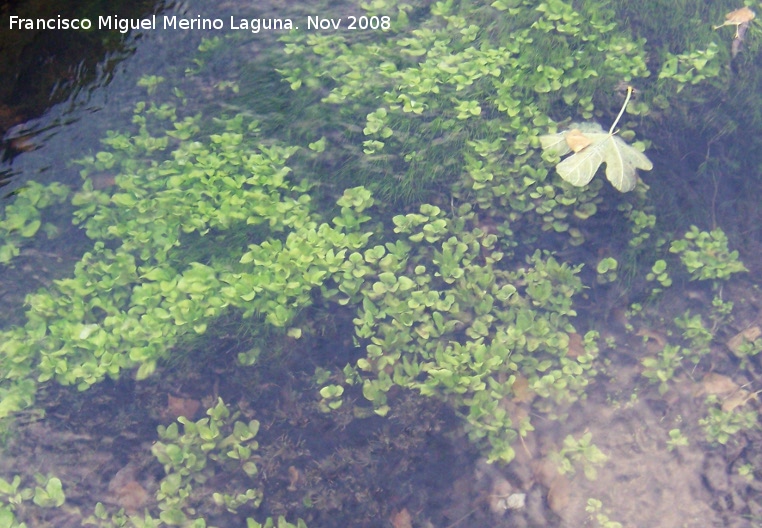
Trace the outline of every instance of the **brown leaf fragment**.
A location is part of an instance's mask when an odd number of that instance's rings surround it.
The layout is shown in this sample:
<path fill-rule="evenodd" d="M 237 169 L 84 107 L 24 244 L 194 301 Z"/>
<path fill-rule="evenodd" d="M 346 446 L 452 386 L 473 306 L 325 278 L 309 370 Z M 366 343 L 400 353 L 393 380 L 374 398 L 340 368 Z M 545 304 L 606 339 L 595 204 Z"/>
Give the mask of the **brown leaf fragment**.
<path fill-rule="evenodd" d="M 549 488 L 554 480 L 560 475 L 557 464 L 547 457 L 533 461 L 532 465 L 534 477 L 537 482 L 543 486 Z"/>
<path fill-rule="evenodd" d="M 168 401 L 167 414 L 172 418 L 177 418 L 181 416 L 191 419 L 195 416 L 200 407 L 200 402 L 197 400 L 178 397 L 175 397 L 168 393 Z"/>
<path fill-rule="evenodd" d="M 564 513 L 570 502 L 571 488 L 569 481 L 564 475 L 559 475 L 551 482 L 547 496 L 548 507 L 555 513 L 561 517 L 564 517 Z"/>
<path fill-rule="evenodd" d="M 290 491 L 297 491 L 297 486 L 301 478 L 301 475 L 298 469 L 293 466 L 289 466 L 288 470 L 289 478 L 289 485 L 287 489 Z"/>
<path fill-rule="evenodd" d="M 531 388 L 528 381 L 524 376 L 516 375 L 515 379 L 512 386 L 512 390 L 514 395 L 513 401 L 516 403 L 529 403 L 533 401 L 535 397 L 535 393 Z"/>
<path fill-rule="evenodd" d="M 13 149 L 20 152 L 26 152 L 34 150 L 38 147 L 35 143 L 34 137 L 30 135 L 25 135 L 14 138 L 9 141 L 9 146 Z"/>
<path fill-rule="evenodd" d="M 576 153 L 582 150 L 591 144 L 593 142 L 579 130 L 575 128 L 570 130 L 566 133 L 564 137 L 567 144 L 572 151 Z"/>
<path fill-rule="evenodd" d="M 721 409 L 725 412 L 731 412 L 737 408 L 743 406 L 752 399 L 757 399 L 757 394 L 744 389 L 730 378 L 721 374 L 713 373 L 708 373 L 702 380 L 700 387 L 696 392 L 695 396 L 712 395 L 719 396 L 722 402 Z"/>
<path fill-rule="evenodd" d="M 573 332 L 569 334 L 569 342 L 567 350 L 567 356 L 573 358 L 578 358 L 586 353 L 583 337 L 579 333 Z"/>
<path fill-rule="evenodd" d="M 132 514 L 136 513 L 143 508 L 148 501 L 149 496 L 147 491 L 136 481 L 137 472 L 137 468 L 133 463 L 128 463 L 115 474 L 108 484 L 108 489 L 111 500 L 124 509 L 128 514 Z"/>
<path fill-rule="evenodd" d="M 120 488 L 114 491 L 114 497 L 118 505 L 124 509 L 129 514 L 134 514 L 142 510 L 148 501 L 148 493 L 137 481 L 130 481 Z"/>
<path fill-rule="evenodd" d="M 748 401 L 757 397 L 757 393 L 751 393 L 743 389 L 739 389 L 723 400 L 721 408 L 723 412 L 731 412 L 737 408 L 745 405 Z"/>
<path fill-rule="evenodd" d="M 739 389 L 739 385 L 727 376 L 716 373 L 708 373 L 702 380 L 702 393 L 709 395 L 725 395 L 733 393 Z"/>
<path fill-rule="evenodd" d="M 93 189 L 100 190 L 112 187 L 116 184 L 115 179 L 115 175 L 106 173 L 99 173 L 88 176 L 92 183 Z"/>
<path fill-rule="evenodd" d="M 406 508 L 403 509 L 393 514 L 390 519 L 391 524 L 395 528 L 412 528 L 412 518 L 410 514 Z"/>
<path fill-rule="evenodd" d="M 745 343 L 752 342 L 762 337 L 762 328 L 758 325 L 753 325 L 740 332 L 728 340 L 727 346 L 735 355 L 739 355 L 741 346 Z"/>
<path fill-rule="evenodd" d="M 664 349 L 668 342 L 666 336 L 659 332 L 645 328 L 641 328 L 636 331 L 636 336 L 643 337 L 647 350 L 652 353 L 657 353 Z"/>

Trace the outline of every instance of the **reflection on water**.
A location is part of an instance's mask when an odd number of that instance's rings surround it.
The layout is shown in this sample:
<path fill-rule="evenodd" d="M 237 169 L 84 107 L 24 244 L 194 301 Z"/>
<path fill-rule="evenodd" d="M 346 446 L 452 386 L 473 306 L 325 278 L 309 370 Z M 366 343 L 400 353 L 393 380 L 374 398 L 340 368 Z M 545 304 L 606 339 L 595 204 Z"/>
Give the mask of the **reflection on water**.
<path fill-rule="evenodd" d="M 13 81 L 3 84 L 0 105 L 0 126 L 4 135 L 0 149 L 0 182 L 5 205 L 14 203 L 16 191 L 31 181 L 44 185 L 56 182 L 74 192 L 82 186 L 81 167 L 73 161 L 99 151 L 108 130 L 130 128 L 134 104 L 144 98 L 145 90 L 135 85 L 143 75 L 183 77 L 185 65 L 175 61 L 178 54 L 191 54 L 203 37 L 204 33 L 172 32 L 133 32 L 129 34 L 94 30 L 90 32 L 14 30 L 2 32 L 4 50 L 2 67 Z M 28 239 L 16 265 L 8 268 L 2 294 L 8 307 L 21 306 L 24 295 L 40 287 L 48 287 L 52 280 L 66 275 L 90 244 L 83 232 L 71 223 L 70 212 L 67 208 L 48 207 L 43 212 L 44 229 L 54 229 L 49 234 Z M 73 7 L 72 13 L 97 19 L 97 13 L 116 13 L 138 17 L 154 12 L 185 13 L 188 5 L 164 6 L 153 1 L 103 7 L 96 2 Z M 7 13 L 23 17 L 49 16 L 48 9 L 54 9 L 56 14 L 66 14 L 67 7 L 48 6 L 38 13 L 27 12 L 35 6 L 20 3 Z M 1 325 L 8 326 L 18 322 L 24 311 L 17 308 L 3 318 Z"/>
<path fill-rule="evenodd" d="M 3 53 L 0 62 L 0 73 L 5 81 L 0 88 L 0 134 L 3 138 L 0 172 L 6 184 L 16 174 L 21 178 L 30 177 L 28 169 L 13 166 L 13 161 L 20 153 L 35 150 L 49 143 L 58 128 L 106 108 L 100 92 L 107 88 L 115 68 L 134 51 L 134 42 L 141 36 L 134 34 L 128 38 L 120 33 L 106 31 L 24 30 L 3 31 L 0 43 Z M 7 5 L 3 13 L 3 25 L 7 27 L 11 16 L 28 19 L 65 17 L 70 18 L 85 17 L 100 10 L 99 2 L 92 1 L 75 5 L 64 2 L 52 4 L 37 4 L 30 2 L 18 2 Z M 154 1 L 111 3 L 107 9 L 116 13 L 134 16 L 143 16 L 154 11 Z M 36 168 L 51 167 L 52 162 L 42 163 Z M 68 152 L 76 152 L 77 144 L 71 144 Z"/>

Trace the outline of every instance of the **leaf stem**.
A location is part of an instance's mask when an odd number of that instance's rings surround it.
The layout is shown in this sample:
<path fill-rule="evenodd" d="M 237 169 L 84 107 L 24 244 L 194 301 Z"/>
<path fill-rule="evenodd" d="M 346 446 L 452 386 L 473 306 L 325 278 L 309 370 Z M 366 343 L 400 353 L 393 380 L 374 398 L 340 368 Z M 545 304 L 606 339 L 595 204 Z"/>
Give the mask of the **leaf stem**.
<path fill-rule="evenodd" d="M 623 105 L 609 131 L 609 135 L 613 135 L 613 132 L 616 126 L 623 114 L 630 99 L 633 90 L 632 86 L 628 85 L 627 90 L 627 95 Z"/>

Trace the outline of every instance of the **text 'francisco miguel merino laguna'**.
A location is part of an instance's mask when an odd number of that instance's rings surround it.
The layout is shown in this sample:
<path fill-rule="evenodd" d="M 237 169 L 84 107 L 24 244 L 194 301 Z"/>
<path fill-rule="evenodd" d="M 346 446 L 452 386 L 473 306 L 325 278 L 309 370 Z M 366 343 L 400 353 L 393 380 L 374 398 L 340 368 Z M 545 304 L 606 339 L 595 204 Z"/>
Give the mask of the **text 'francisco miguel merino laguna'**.
<path fill-rule="evenodd" d="M 165 15 L 161 17 L 161 26 L 157 26 L 157 15 L 141 19 L 129 19 L 113 16 L 98 16 L 97 30 L 118 30 L 122 33 L 137 29 L 154 30 L 158 27 L 165 29 L 196 30 L 220 30 L 226 28 L 224 21 L 219 18 L 203 18 L 199 15 L 194 18 L 185 18 Z M 88 30 L 94 27 L 89 18 L 64 18 L 59 15 L 54 18 L 23 18 L 16 16 L 10 16 L 10 29 L 43 30 Z M 285 18 L 251 19 L 237 18 L 230 16 L 228 28 L 234 30 L 249 30 L 253 33 L 258 33 L 263 30 L 283 30 L 298 29 L 293 23 L 291 19 Z"/>

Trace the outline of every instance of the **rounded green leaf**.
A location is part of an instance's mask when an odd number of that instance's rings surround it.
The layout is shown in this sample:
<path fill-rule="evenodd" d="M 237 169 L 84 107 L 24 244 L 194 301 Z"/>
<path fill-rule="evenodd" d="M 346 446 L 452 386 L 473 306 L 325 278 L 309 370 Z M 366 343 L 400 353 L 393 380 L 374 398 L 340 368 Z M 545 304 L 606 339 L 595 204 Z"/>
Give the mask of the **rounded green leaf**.
<path fill-rule="evenodd" d="M 617 269 L 618 263 L 615 258 L 608 257 L 603 259 L 598 263 L 597 267 L 597 271 L 600 275 Z"/>

